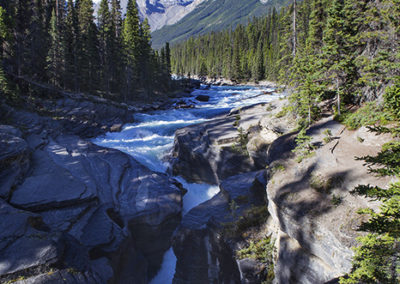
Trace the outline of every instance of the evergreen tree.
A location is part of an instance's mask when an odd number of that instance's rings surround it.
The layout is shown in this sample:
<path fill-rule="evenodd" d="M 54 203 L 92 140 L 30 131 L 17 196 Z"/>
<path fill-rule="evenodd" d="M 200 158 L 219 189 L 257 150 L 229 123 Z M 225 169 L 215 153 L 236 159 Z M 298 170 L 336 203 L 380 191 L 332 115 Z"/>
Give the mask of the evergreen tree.
<path fill-rule="evenodd" d="M 79 32 L 80 36 L 79 67 L 79 74 L 81 79 L 80 88 L 86 91 L 96 90 L 97 86 L 98 67 L 99 59 L 97 29 L 94 20 L 93 0 L 80 0 L 80 2 L 76 4 L 78 10 Z"/>
<path fill-rule="evenodd" d="M 51 84 L 60 88 L 62 84 L 62 74 L 63 76 L 62 70 L 63 60 L 62 62 L 63 57 L 62 46 L 62 38 L 57 21 L 56 11 L 54 8 L 53 10 L 50 22 L 50 28 L 49 32 L 50 38 L 50 45 L 47 58 L 47 76 Z"/>
<path fill-rule="evenodd" d="M 360 237 L 361 246 L 355 248 L 355 256 L 353 260 L 353 268 L 351 273 L 346 278 L 342 278 L 340 283 L 400 283 L 400 184 L 399 180 L 400 176 L 400 143 L 397 141 L 392 141 L 382 146 L 381 152 L 376 157 L 368 156 L 359 159 L 364 160 L 368 166 L 370 172 L 379 176 L 392 176 L 397 180 L 386 189 L 377 186 L 365 185 L 357 186 L 352 193 L 361 195 L 376 200 L 380 200 L 382 203 L 378 212 L 371 209 L 364 209 L 358 213 L 370 215 L 369 220 L 361 225 L 360 230 L 368 232 L 366 236 Z M 385 96 L 385 104 L 386 108 L 393 116 L 396 121 L 400 120 L 399 106 L 400 92 L 400 80 L 398 80 L 393 87 L 389 88 Z M 399 135 L 399 127 L 390 129 L 386 128 L 385 132 L 390 132 Z M 377 127 L 374 131 L 382 132 L 382 128 Z"/>
<path fill-rule="evenodd" d="M 171 52 L 169 42 L 166 42 L 165 45 L 165 51 L 166 61 L 166 65 L 168 76 L 172 75 L 171 74 Z"/>
<path fill-rule="evenodd" d="M 139 74 L 138 69 L 138 61 L 140 53 L 139 46 L 141 41 L 140 34 L 139 18 L 138 14 L 137 5 L 135 0 L 129 0 L 127 5 L 127 9 L 126 18 L 124 19 L 123 26 L 122 34 L 124 55 L 125 63 L 125 95 L 132 98 L 133 92 L 133 85 L 138 83 Z"/>
<path fill-rule="evenodd" d="M 13 50 L 13 55 L 14 71 L 18 76 L 22 76 L 25 67 L 26 61 L 24 60 L 27 50 L 27 42 L 26 40 L 28 36 L 27 32 L 29 31 L 28 27 L 29 21 L 26 20 L 30 18 L 30 9 L 29 1 L 25 0 L 16 0 L 13 7 L 13 12 L 12 16 L 13 22 L 14 45 Z"/>
<path fill-rule="evenodd" d="M 155 73 L 154 69 L 156 68 L 152 59 L 151 39 L 151 35 L 150 26 L 146 18 L 140 25 L 140 37 L 141 39 L 139 48 L 140 52 L 139 63 L 140 69 L 141 81 L 144 86 L 148 96 L 152 95 L 152 86 L 154 83 L 155 77 Z"/>
<path fill-rule="evenodd" d="M 108 0 L 102 0 L 98 12 L 98 33 L 99 43 L 100 65 L 100 81 L 104 87 L 102 89 L 109 93 L 111 89 L 111 71 L 113 47 L 114 39 L 115 34 L 113 28 L 112 16 L 109 9 Z"/>
<path fill-rule="evenodd" d="M 0 6 L 0 46 L 2 46 L 7 39 L 8 37 L 9 29 L 7 25 L 6 12 L 4 8 Z M 0 56 L 0 93 L 8 97 L 10 94 L 8 83 L 6 76 L 3 69 L 3 54 L 1 51 Z"/>
<path fill-rule="evenodd" d="M 342 93 L 344 90 L 345 81 L 348 77 L 353 64 L 352 60 L 353 60 L 352 56 L 349 51 L 349 44 L 350 36 L 348 32 L 348 27 L 346 24 L 346 16 L 344 7 L 345 5 L 344 0 L 334 0 L 329 9 L 328 12 L 327 26 L 324 32 L 324 42 L 325 44 L 323 48 L 324 57 L 329 77 L 336 86 L 337 100 L 337 107 L 338 115 L 341 114 Z"/>
<path fill-rule="evenodd" d="M 121 85 L 123 81 L 120 75 L 124 69 L 123 65 L 122 52 L 122 15 L 120 3 L 120 0 L 111 0 L 111 10 L 112 24 L 112 28 L 114 32 L 112 45 L 111 49 L 112 53 L 111 58 L 111 62 L 112 62 L 110 71 L 111 73 L 112 90 L 119 92 L 121 91 Z"/>
<path fill-rule="evenodd" d="M 26 57 L 28 62 L 27 70 L 26 73 L 35 80 L 44 81 L 46 77 L 45 76 L 46 60 L 48 45 L 47 35 L 47 31 L 45 30 L 44 9 L 42 5 L 42 0 L 34 0 L 32 4 L 32 16 L 30 21 L 29 28 L 28 38 L 29 46 L 28 53 Z"/>
<path fill-rule="evenodd" d="M 77 91 L 79 90 L 79 71 L 80 69 L 78 65 L 80 61 L 79 54 L 81 50 L 81 45 L 80 38 L 78 17 L 76 9 L 74 5 L 73 0 L 68 0 L 67 6 L 67 10 L 65 22 L 64 36 L 65 56 L 65 64 L 66 68 L 64 76 L 65 88 Z"/>

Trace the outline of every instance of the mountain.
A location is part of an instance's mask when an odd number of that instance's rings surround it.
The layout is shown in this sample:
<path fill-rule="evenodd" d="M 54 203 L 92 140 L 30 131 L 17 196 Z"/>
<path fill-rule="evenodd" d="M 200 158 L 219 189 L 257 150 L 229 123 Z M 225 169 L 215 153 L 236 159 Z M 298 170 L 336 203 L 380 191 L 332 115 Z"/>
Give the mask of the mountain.
<path fill-rule="evenodd" d="M 136 0 L 139 12 L 141 19 L 148 18 L 150 26 L 152 31 L 159 29 L 166 25 L 172 25 L 176 23 L 185 16 L 194 10 L 198 5 L 205 0 Z M 123 10 L 123 14 L 125 14 L 127 4 L 128 0 L 121 0 L 121 6 Z M 94 5 L 95 11 L 97 11 L 99 4 L 102 0 L 95 0 Z"/>
<path fill-rule="evenodd" d="M 160 48 L 165 42 L 176 43 L 186 39 L 191 36 L 203 34 L 208 32 L 236 26 L 237 24 L 247 22 L 249 18 L 256 17 L 267 14 L 272 7 L 279 8 L 291 2 L 291 0 L 205 0 L 201 0 L 199 4 L 195 1 L 191 4 L 196 6 L 194 9 L 174 24 L 165 26 L 157 30 L 152 33 L 153 48 Z M 160 2 L 179 2 L 179 0 L 162 0 Z M 190 10 L 194 7 L 190 5 Z M 150 1 L 148 0 L 138 0 L 141 1 Z M 182 2 L 186 0 L 180 0 Z"/>

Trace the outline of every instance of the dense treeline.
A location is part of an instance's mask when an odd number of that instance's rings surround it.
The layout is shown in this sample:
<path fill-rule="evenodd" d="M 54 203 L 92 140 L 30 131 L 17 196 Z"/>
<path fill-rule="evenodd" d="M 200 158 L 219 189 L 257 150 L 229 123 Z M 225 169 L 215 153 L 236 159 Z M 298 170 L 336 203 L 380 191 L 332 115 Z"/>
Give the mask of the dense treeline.
<path fill-rule="evenodd" d="M 316 105 L 324 91 L 335 91 L 338 96 L 338 113 L 342 102 L 357 102 L 374 99 L 382 94 L 393 78 L 400 75 L 398 50 L 400 46 L 399 35 L 400 13 L 399 8 L 400 4 L 399 0 L 363 0 L 359 1 L 345 0 L 304 0 L 299 3 L 283 8 L 278 12 L 273 9 L 267 17 L 254 19 L 245 26 L 240 24 L 234 29 L 209 34 L 191 39 L 172 48 L 172 71 L 177 74 L 190 74 L 215 78 L 222 77 L 241 82 L 251 80 L 258 81 L 264 79 L 285 83 L 298 89 L 298 97 L 292 97 L 297 114 L 309 123 L 317 113 Z"/>
<path fill-rule="evenodd" d="M 75 92 L 86 92 L 95 93 L 121 100 L 145 99 L 155 92 L 166 90 L 170 87 L 170 72 L 169 47 L 163 48 L 160 53 L 154 51 L 151 46 L 150 28 L 146 19 L 140 23 L 135 0 L 129 0 L 127 6 L 127 14 L 123 19 L 119 0 L 102 0 L 95 19 L 92 0 L 0 0 L 0 56 L 3 64 L 1 72 L 4 79 L 4 72 L 11 78 L 23 78 L 36 82 Z"/>

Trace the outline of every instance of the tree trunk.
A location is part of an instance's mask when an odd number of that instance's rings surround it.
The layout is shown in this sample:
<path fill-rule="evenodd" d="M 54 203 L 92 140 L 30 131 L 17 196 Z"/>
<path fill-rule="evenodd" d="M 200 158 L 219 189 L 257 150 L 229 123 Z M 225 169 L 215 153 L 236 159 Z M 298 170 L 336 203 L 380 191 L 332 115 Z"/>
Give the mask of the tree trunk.
<path fill-rule="evenodd" d="M 293 51 L 292 53 L 294 58 L 296 56 L 297 48 L 297 30 L 296 23 L 297 5 L 297 1 L 295 0 L 293 2 L 293 40 Z"/>
<path fill-rule="evenodd" d="M 341 113 L 341 100 L 340 96 L 339 83 L 339 77 L 337 77 L 336 80 L 337 96 L 337 108 L 338 114 L 340 117 Z"/>

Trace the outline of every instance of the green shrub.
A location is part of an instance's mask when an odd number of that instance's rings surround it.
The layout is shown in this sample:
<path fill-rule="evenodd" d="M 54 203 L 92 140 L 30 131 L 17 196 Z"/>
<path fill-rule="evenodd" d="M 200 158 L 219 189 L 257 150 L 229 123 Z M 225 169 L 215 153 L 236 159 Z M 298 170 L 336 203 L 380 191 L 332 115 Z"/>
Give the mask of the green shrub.
<path fill-rule="evenodd" d="M 340 205 L 342 202 L 342 197 L 338 195 L 333 194 L 332 196 L 331 203 L 333 205 L 336 207 Z"/>
<path fill-rule="evenodd" d="M 248 258 L 252 258 L 264 263 L 269 264 L 267 263 L 272 263 L 274 245 L 272 240 L 271 237 L 267 237 L 259 240 L 255 242 L 254 241 L 250 241 L 247 247 L 238 251 L 237 252 L 237 257 L 240 259 Z"/>
<path fill-rule="evenodd" d="M 278 172 L 284 171 L 286 170 L 285 166 L 280 164 L 278 164 L 274 165 L 271 169 L 270 174 L 272 175 Z"/>
<path fill-rule="evenodd" d="M 285 107 L 284 108 L 274 116 L 277 118 L 281 118 L 287 115 L 289 111 L 289 108 Z"/>
<path fill-rule="evenodd" d="M 400 79 L 398 79 L 393 86 L 389 87 L 384 95 L 384 97 L 385 109 L 394 116 L 395 119 L 399 120 L 400 118 Z"/>
<path fill-rule="evenodd" d="M 238 143 L 233 144 L 231 148 L 235 152 L 243 155 L 248 156 L 249 154 L 247 150 L 248 138 L 248 133 L 246 133 L 241 127 L 237 129 L 239 133 L 238 138 Z"/>
<path fill-rule="evenodd" d="M 296 161 L 299 163 L 303 161 L 303 160 L 311 157 L 315 154 L 314 150 L 315 150 L 314 146 L 311 143 L 312 138 L 310 136 L 306 135 L 306 130 L 304 127 L 298 134 L 295 139 L 296 144 L 296 148 L 291 151 L 295 153 L 296 153 L 297 156 Z"/>
<path fill-rule="evenodd" d="M 387 124 L 391 119 L 389 114 L 384 111 L 383 107 L 375 102 L 369 102 L 355 112 L 354 113 L 346 112 L 336 119 L 346 125 L 349 129 L 354 130 L 359 128 L 363 126 L 367 126 L 377 124 Z"/>

